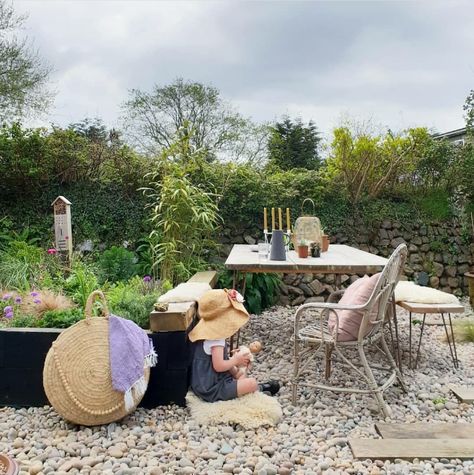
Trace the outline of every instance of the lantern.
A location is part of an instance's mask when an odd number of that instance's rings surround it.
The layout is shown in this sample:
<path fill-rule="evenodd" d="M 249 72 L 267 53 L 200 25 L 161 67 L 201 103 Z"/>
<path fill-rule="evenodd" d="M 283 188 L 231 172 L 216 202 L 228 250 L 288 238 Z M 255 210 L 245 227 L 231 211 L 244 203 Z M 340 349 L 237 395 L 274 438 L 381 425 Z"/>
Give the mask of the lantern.
<path fill-rule="evenodd" d="M 72 253 L 72 235 L 71 212 L 71 202 L 62 196 L 58 196 L 52 203 L 54 214 L 55 238 L 55 245 L 57 250 L 62 253 L 67 253 L 70 260 Z"/>

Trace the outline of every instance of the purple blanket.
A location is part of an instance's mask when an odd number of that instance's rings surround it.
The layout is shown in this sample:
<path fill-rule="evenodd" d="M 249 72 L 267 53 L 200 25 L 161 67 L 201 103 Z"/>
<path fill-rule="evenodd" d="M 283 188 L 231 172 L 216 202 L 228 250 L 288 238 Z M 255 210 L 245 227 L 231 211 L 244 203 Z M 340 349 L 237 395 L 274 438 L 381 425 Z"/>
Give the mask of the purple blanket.
<path fill-rule="evenodd" d="M 144 368 L 147 367 L 155 366 L 157 362 L 157 355 L 154 349 L 153 344 L 143 329 L 131 321 L 110 314 L 109 321 L 109 352 L 112 382 L 114 390 L 124 393 L 124 397 L 125 407 L 127 411 L 131 410 L 143 395 L 147 387 L 144 375 Z"/>

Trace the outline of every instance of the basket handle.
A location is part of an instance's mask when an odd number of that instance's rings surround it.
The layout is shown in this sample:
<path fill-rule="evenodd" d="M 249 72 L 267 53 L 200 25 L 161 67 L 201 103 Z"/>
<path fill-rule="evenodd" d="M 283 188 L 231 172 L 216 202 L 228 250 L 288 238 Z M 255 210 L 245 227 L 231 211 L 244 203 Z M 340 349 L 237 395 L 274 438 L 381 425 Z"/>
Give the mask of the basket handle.
<path fill-rule="evenodd" d="M 97 299 L 101 301 L 102 305 L 101 312 L 102 316 L 106 317 L 110 315 L 105 296 L 102 291 L 96 290 L 91 293 L 88 298 L 85 307 L 85 311 L 84 311 L 86 319 L 92 317 L 92 308 L 94 303 Z"/>
<path fill-rule="evenodd" d="M 302 203 L 301 210 L 302 216 L 303 214 L 303 212 L 304 206 L 306 202 L 310 202 L 312 204 L 313 210 L 313 217 L 315 214 L 316 210 L 314 201 L 310 198 L 306 198 Z"/>

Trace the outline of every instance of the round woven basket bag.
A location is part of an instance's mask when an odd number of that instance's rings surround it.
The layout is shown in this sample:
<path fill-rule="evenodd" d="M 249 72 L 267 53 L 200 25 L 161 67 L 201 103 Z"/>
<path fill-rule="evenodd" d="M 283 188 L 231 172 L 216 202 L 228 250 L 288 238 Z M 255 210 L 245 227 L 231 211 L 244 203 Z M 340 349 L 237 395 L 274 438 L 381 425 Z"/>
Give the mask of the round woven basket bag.
<path fill-rule="evenodd" d="M 95 291 L 89 296 L 85 309 L 85 319 L 78 322 L 61 333 L 50 349 L 46 357 L 43 373 L 43 383 L 46 395 L 53 408 L 65 419 L 76 424 L 88 426 L 105 424 L 119 420 L 133 411 L 140 401 L 136 400 L 136 404 L 129 412 L 125 409 L 124 394 L 113 389 L 110 367 L 109 352 L 109 328 L 108 319 L 109 313 L 103 292 Z M 102 316 L 98 317 L 92 316 L 92 308 L 96 299 L 100 299 L 102 303 L 101 311 Z M 145 379 L 147 385 L 149 378 L 149 368 L 145 368 Z"/>

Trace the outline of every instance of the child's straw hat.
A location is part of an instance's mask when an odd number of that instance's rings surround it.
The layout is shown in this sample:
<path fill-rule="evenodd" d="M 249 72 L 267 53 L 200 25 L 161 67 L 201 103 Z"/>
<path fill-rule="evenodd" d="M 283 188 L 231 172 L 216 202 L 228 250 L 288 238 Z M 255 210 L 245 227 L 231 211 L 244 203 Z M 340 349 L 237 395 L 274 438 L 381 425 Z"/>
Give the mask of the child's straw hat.
<path fill-rule="evenodd" d="M 198 309 L 200 320 L 198 324 L 192 329 L 188 336 L 191 342 L 199 340 L 225 339 L 235 334 L 249 320 L 249 315 L 243 304 L 238 300 L 243 300 L 240 295 L 236 291 L 224 289 L 213 289 L 205 293 L 198 301 Z"/>

